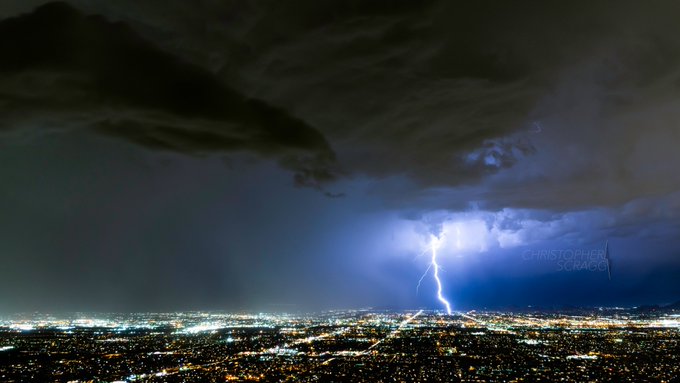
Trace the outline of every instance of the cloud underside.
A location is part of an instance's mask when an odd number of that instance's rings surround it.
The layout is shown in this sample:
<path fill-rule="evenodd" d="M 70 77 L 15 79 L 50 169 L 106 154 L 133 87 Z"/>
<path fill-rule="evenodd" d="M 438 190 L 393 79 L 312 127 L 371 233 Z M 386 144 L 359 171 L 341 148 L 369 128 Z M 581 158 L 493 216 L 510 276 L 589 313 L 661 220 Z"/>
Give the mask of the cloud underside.
<path fill-rule="evenodd" d="M 242 87 L 255 90 L 251 93 L 293 109 L 308 122 L 321 128 L 337 150 L 339 161 L 352 174 L 362 174 L 371 179 L 396 180 L 375 185 L 375 190 L 400 208 L 465 210 L 473 206 L 494 211 L 508 207 L 565 211 L 621 206 L 638 199 L 666 196 L 680 190 L 680 174 L 673 169 L 679 158 L 676 149 L 680 143 L 680 28 L 673 15 L 680 13 L 680 5 L 663 2 L 619 2 L 616 9 L 600 1 L 587 4 L 495 1 L 459 5 L 443 1 L 412 3 L 412 8 L 400 9 L 383 4 L 379 11 L 349 2 L 337 1 L 332 11 L 322 11 L 309 2 L 294 14 L 276 6 L 252 7 L 252 19 L 215 32 L 215 37 L 232 39 L 231 51 L 244 52 L 241 66 L 226 61 L 221 68 L 239 68 Z M 197 60 L 203 59 L 199 52 L 185 50 Z M 326 18 L 322 25 L 312 22 Z"/>
<path fill-rule="evenodd" d="M 112 23 L 99 16 L 86 16 L 64 3 L 52 3 L 36 9 L 33 13 L 3 20 L 0 24 L 0 50 L 4 57 L 0 65 L 0 111 L 3 115 L 2 128 L 6 130 L 26 127 L 62 129 L 84 128 L 140 145 L 150 149 L 172 151 L 190 155 L 221 154 L 248 152 L 274 159 L 295 173 L 295 180 L 300 185 L 318 187 L 334 179 L 335 155 L 323 135 L 303 121 L 263 101 L 248 97 L 229 87 L 212 73 L 159 49 L 122 23 Z"/>
<path fill-rule="evenodd" d="M 624 205 L 638 199 L 673 194 L 680 189 L 680 176 L 673 168 L 678 158 L 680 107 L 680 27 L 673 16 L 680 12 L 679 5 L 666 2 L 618 2 L 615 10 L 605 2 L 552 4 L 543 2 L 510 3 L 499 1 L 458 4 L 442 1 L 403 2 L 299 1 L 294 9 L 279 2 L 227 2 L 196 5 L 182 1 L 144 2 L 122 1 L 102 6 L 76 0 L 73 4 L 122 22 L 111 23 L 98 16 L 86 17 L 60 7 L 44 8 L 30 15 L 3 21 L 0 36 L 3 50 L 17 53 L 6 63 L 1 63 L 5 83 L 14 85 L 2 88 L 3 111 L 12 117 L 7 124 L 20 125 L 27 114 L 41 120 L 81 122 L 99 132 L 151 148 L 192 154 L 249 151 L 273 158 L 297 173 L 298 183 L 316 185 L 334 180 L 339 168 L 346 175 L 378 180 L 373 190 L 392 205 L 422 210 L 483 208 L 496 211 L 507 207 L 568 211 Z M 173 10 L 162 15 L 157 12 L 159 6 Z M 22 82 L 54 85 L 20 86 Z"/>

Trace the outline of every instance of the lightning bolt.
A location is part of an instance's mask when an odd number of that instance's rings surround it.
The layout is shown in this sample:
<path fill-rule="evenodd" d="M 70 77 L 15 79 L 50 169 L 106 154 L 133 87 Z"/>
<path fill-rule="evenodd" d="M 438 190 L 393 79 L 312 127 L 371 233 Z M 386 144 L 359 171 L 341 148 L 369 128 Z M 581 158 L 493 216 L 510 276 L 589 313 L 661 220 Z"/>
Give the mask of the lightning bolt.
<path fill-rule="evenodd" d="M 434 276 L 437 286 L 437 297 L 440 302 L 446 307 L 447 314 L 451 315 L 451 306 L 448 300 L 443 296 L 442 291 L 442 284 L 439 275 L 440 266 L 437 262 L 437 250 L 439 249 L 440 243 L 439 239 L 433 235 L 431 237 L 431 261 L 430 265 L 434 270 Z"/>
<path fill-rule="evenodd" d="M 418 295 L 420 286 L 423 280 L 431 268 L 432 267 L 432 263 L 430 263 L 425 271 L 420 278 L 416 287 L 416 295 L 417 293 Z"/>

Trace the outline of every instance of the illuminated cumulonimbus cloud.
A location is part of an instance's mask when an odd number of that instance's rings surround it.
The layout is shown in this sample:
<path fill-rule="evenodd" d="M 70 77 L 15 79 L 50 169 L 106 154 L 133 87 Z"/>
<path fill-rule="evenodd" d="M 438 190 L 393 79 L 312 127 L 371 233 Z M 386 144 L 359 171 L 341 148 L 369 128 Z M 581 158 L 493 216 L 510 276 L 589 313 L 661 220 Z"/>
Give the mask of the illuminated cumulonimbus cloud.
<path fill-rule="evenodd" d="M 442 278 L 442 270 L 440 261 L 443 257 L 458 256 L 485 252 L 492 248 L 507 248 L 525 245 L 534 240 L 538 240 L 560 232 L 554 228 L 559 225 L 547 225 L 520 212 L 506 210 L 498 212 L 438 213 L 425 217 L 422 222 L 426 225 L 427 239 L 422 255 L 429 254 L 429 264 L 418 282 L 416 289 L 419 290 L 422 280 L 431 273 L 436 285 L 436 297 L 448 314 L 452 314 L 452 305 L 449 299 L 445 296 Z M 529 229 L 537 234 L 533 238 L 527 234 Z M 538 230 L 542 227 L 548 230 Z"/>
<path fill-rule="evenodd" d="M 568 236 L 572 233 L 586 231 L 592 233 L 605 230 L 612 221 L 625 222 L 625 216 L 614 211 L 586 211 L 557 214 L 534 210 L 504 209 L 494 212 L 485 211 L 449 212 L 442 211 L 430 213 L 415 223 L 414 231 L 421 233 L 422 239 L 421 249 L 429 246 L 430 235 L 435 235 L 440 241 L 440 252 L 442 256 L 463 255 L 481 253 L 496 249 L 506 249 L 534 244 L 543 241 L 560 239 Z"/>
<path fill-rule="evenodd" d="M 436 298 L 443 306 L 449 316 L 452 312 L 452 303 L 445 297 L 441 274 L 441 267 L 439 261 L 440 252 L 449 253 L 451 250 L 458 253 L 474 251 L 479 252 L 485 251 L 488 247 L 489 234 L 485 220 L 478 219 L 470 219 L 468 220 L 462 220 L 442 222 L 435 224 L 430 224 L 430 228 L 431 232 L 425 253 L 429 253 L 430 257 L 429 265 L 418 282 L 417 289 L 419 289 L 421 283 L 425 276 L 431 271 L 434 280 L 436 284 Z"/>

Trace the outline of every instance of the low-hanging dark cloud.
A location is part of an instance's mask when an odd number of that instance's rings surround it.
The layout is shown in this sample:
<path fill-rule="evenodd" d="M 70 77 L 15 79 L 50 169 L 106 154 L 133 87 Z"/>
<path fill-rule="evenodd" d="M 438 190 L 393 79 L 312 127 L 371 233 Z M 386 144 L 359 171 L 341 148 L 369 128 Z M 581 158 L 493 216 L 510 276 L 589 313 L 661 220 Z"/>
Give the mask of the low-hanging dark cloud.
<path fill-rule="evenodd" d="M 97 3 L 75 1 L 81 7 L 128 23 L 162 47 L 205 68 L 242 93 L 280 105 L 314 126 L 332 143 L 340 165 L 349 175 L 381 180 L 404 179 L 375 186 L 390 204 L 427 209 L 465 209 L 471 202 L 492 210 L 512 207 L 568 211 L 604 206 L 621 206 L 637 199 L 672 193 L 680 189 L 680 180 L 671 167 L 677 160 L 680 70 L 680 28 L 674 16 L 680 12 L 678 5 L 667 1 L 563 3 L 486 1 L 462 4 L 442 1 L 366 2 L 339 0 L 327 2 L 297 1 L 295 8 L 276 1 L 211 2 L 186 3 L 182 1 Z M 161 14 L 156 11 L 161 5 L 173 11 Z"/>
<path fill-rule="evenodd" d="M 639 198 L 672 193 L 680 188 L 680 181 L 668 168 L 676 160 L 678 93 L 680 45 L 674 38 L 680 30 L 673 16 L 678 10 L 675 4 L 660 1 L 642 5 L 632 2 L 551 5 L 543 2 L 510 3 L 493 1 L 465 4 L 431 1 L 402 2 L 300 1 L 293 8 L 271 1 L 185 3 L 181 1 L 96 3 L 74 0 L 74 5 L 118 22 L 108 24 L 101 16 L 80 17 L 89 28 L 107 30 L 86 33 L 103 41 L 123 35 L 126 46 L 93 43 L 94 38 L 60 32 L 54 38 L 85 44 L 60 55 L 88 56 L 87 70 L 95 71 L 106 98 L 106 109 L 97 109 L 97 130 L 144 145 L 190 153 L 249 150 L 277 158 L 284 166 L 298 170 L 298 183 L 316 183 L 333 180 L 333 169 L 342 168 L 346 175 L 382 179 L 404 178 L 401 188 L 388 182 L 375 188 L 389 203 L 427 208 L 461 209 L 473 202 L 488 210 L 509 207 L 569 210 L 622 205 Z M 97 101 L 75 84 L 83 83 L 82 68 L 47 78 L 61 91 L 40 90 L 50 106 L 32 115 L 40 118 Z M 10 77 L 14 90 L 24 83 L 38 80 Z M 136 50 L 155 52 L 142 64 Z M 27 114 L 20 104 L 6 109 L 22 116 Z M 116 109 L 123 98 L 134 108 Z M 71 113 L 71 121 L 88 117 Z M 29 29 L 38 34 L 48 26 Z M 17 91 L 17 100 L 30 96 Z M 78 102 L 68 103 L 68 97 L 79 97 Z M 267 105 L 281 105 L 288 113 Z M 173 11 L 160 14 L 159 6 Z M 151 42 L 170 53 L 155 49 Z M 298 116 L 310 125 L 289 116 Z"/>
<path fill-rule="evenodd" d="M 508 207 L 565 211 L 620 206 L 640 198 L 664 195 L 680 190 L 680 176 L 671 169 L 678 160 L 676 148 L 680 141 L 680 94 L 677 85 L 680 81 L 680 28 L 673 15 L 678 13 L 677 5 L 667 2 L 616 2 L 567 3 L 559 5 L 543 2 L 490 2 L 460 5 L 447 2 L 418 2 L 418 11 L 399 12 L 386 5 L 381 13 L 369 13 L 349 2 L 335 2 L 340 9 L 328 23 L 306 27 L 304 33 L 274 19 L 295 20 L 295 25 L 307 25 L 273 6 L 255 11 L 257 21 L 240 42 L 254 48 L 250 63 L 242 68 L 243 82 L 259 96 L 287 105 L 320 129 L 334 142 L 341 163 L 351 172 L 373 178 L 404 177 L 412 182 L 408 188 L 395 191 L 394 184 L 376 187 L 401 207 L 466 209 L 473 201 L 481 208 L 496 210 Z M 269 22 L 286 25 L 275 32 L 282 36 L 272 42 Z M 309 4 L 305 20 L 317 18 L 319 11 Z"/>
<path fill-rule="evenodd" d="M 27 14 L 0 21 L 0 50 L 3 58 L 0 62 L 0 105 L 4 130 L 29 126 L 64 128 L 84 127 L 152 149 L 172 151 L 192 155 L 249 152 L 275 159 L 284 167 L 294 171 L 296 184 L 316 187 L 335 178 L 334 154 L 328 142 L 320 132 L 282 109 L 255 98 L 248 97 L 226 85 L 212 73 L 160 49 L 139 35 L 125 23 L 114 23 L 99 15 L 87 16 L 65 3 L 48 3 Z"/>

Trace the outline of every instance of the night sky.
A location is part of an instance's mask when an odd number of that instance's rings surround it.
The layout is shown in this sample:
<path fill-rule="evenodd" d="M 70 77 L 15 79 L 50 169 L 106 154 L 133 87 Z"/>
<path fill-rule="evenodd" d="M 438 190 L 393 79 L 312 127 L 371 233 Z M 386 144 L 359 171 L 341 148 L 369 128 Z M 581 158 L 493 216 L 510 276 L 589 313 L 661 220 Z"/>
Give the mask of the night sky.
<path fill-rule="evenodd" d="M 680 3 L 672 1 L 363 1 L 359 0 L 251 1 L 116 1 L 76 0 L 66 3 L 8 0 L 0 2 L 0 314 L 21 311 L 136 311 L 201 309 L 282 311 L 364 307 L 441 309 L 431 269 L 415 289 L 431 260 L 427 249 L 433 235 L 441 240 L 438 256 L 444 292 L 456 309 L 536 306 L 665 304 L 680 300 Z M 587 259 L 593 269 L 568 270 L 569 254 L 600 253 L 608 242 L 611 280 L 598 259 Z"/>

